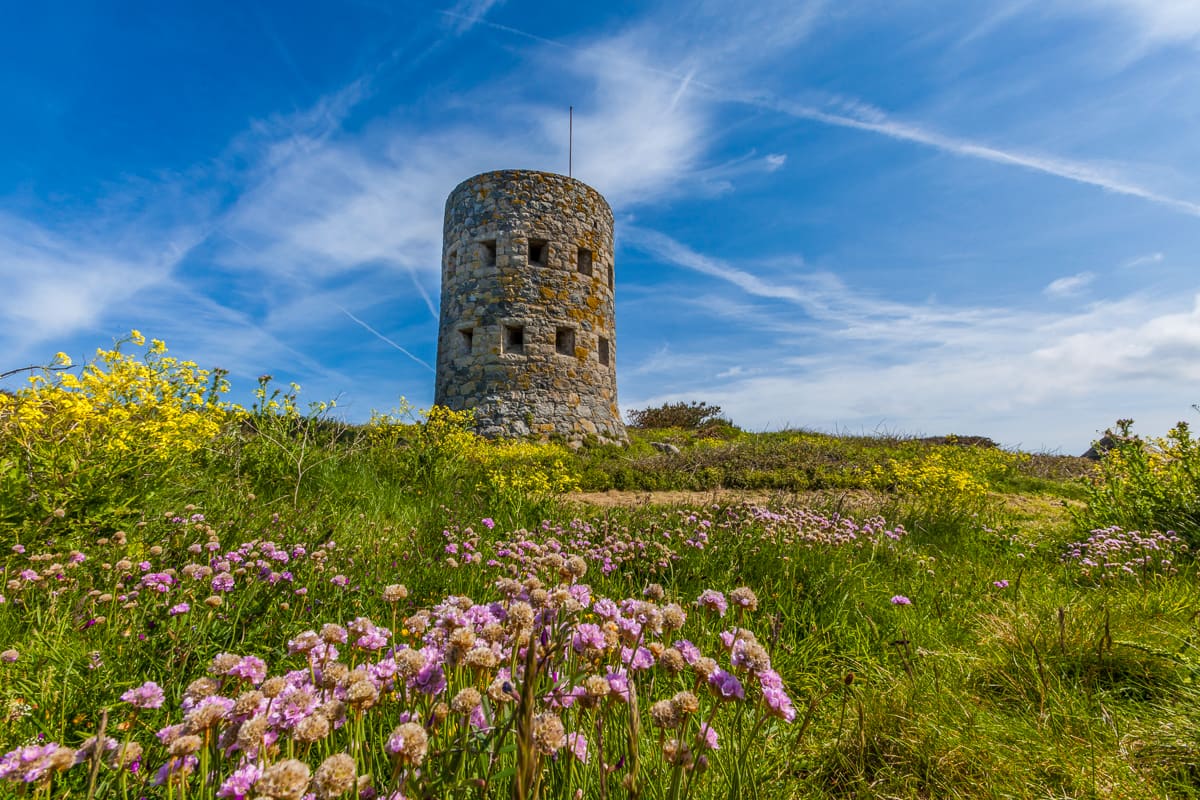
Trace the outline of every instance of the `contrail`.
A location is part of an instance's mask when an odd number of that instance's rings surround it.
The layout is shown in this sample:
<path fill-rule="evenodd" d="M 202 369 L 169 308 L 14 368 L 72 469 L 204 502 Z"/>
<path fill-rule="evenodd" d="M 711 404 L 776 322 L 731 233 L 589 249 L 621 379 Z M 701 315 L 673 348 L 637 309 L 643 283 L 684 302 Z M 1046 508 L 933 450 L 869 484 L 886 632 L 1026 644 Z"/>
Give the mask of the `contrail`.
<path fill-rule="evenodd" d="M 417 363 L 429 370 L 436 373 L 435 369 L 427 363 L 406 349 L 376 330 L 367 323 L 353 314 L 343 307 L 338 306 L 339 310 L 356 323 L 378 338 L 404 354 Z"/>
<path fill-rule="evenodd" d="M 793 102 L 767 94 L 734 91 L 694 78 L 694 73 L 684 74 L 639 63 L 614 53 L 604 53 L 618 63 L 646 73 L 669 77 L 681 83 L 675 99 L 690 85 L 706 91 L 717 100 L 749 106 L 836 127 L 852 129 L 925 146 L 946 153 L 1024 169 L 1099 188 L 1112 193 L 1136 198 L 1200 218 L 1200 204 L 1159 193 L 1138 184 L 1104 172 L 1085 162 L 1006 149 L 942 133 L 936 130 L 898 121 L 877 110 L 870 120 L 831 112 L 811 106 Z M 443 15 L 466 21 L 561 49 L 578 49 L 563 43 L 478 17 L 470 17 L 450 11 L 441 11 Z"/>

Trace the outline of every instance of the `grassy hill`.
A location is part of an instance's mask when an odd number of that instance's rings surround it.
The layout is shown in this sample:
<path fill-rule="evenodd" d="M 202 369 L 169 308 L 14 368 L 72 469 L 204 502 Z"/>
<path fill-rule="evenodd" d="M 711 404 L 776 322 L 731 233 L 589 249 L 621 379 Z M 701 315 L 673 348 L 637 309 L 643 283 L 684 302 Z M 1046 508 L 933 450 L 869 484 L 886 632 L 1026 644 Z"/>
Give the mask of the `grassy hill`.
<path fill-rule="evenodd" d="M 635 431 L 629 448 L 479 441 L 455 412 L 381 416 L 361 428 L 330 422 L 328 408 L 299 409 L 295 392 L 264 386 L 248 412 L 221 405 L 219 375 L 181 375 L 179 364 L 121 355 L 88 386 L 57 380 L 0 401 L 0 517 L 5 585 L 0 610 L 0 785 L 4 794 L 83 797 L 355 797 L 767 797 L 1200 797 L 1200 588 L 1194 564 L 1196 445 L 1186 427 L 1156 441 L 1126 435 L 1102 462 L 1005 451 L 976 441 L 831 436 L 801 430 L 753 435 L 731 428 Z M 615 490 L 634 502 L 579 502 Z"/>

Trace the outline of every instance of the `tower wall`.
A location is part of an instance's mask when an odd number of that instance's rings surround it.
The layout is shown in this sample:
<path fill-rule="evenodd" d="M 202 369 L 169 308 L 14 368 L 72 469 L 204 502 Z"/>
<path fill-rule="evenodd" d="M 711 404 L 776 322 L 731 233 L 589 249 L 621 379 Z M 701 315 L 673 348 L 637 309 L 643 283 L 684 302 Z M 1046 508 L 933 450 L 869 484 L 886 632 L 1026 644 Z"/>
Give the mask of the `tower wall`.
<path fill-rule="evenodd" d="M 457 410 L 474 408 L 478 432 L 486 436 L 559 435 L 573 442 L 592 434 L 602 441 L 627 440 L 617 404 L 612 211 L 602 196 L 584 183 L 564 176 L 534 171 L 508 170 L 477 175 L 456 187 L 447 199 L 444 228 L 441 301 L 435 402 Z"/>

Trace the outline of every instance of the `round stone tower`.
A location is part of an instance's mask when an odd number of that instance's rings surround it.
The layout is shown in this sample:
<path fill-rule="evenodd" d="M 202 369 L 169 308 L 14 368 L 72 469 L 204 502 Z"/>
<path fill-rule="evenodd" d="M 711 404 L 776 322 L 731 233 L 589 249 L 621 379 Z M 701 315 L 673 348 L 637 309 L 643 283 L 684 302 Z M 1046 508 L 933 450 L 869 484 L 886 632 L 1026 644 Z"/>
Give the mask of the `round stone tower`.
<path fill-rule="evenodd" d="M 518 169 L 484 173 L 463 182 L 450 193 L 445 209 L 440 326 L 438 345 L 435 403 L 458 410 L 474 408 L 477 430 L 484 436 L 559 435 L 574 443 L 592 434 L 601 441 L 627 441 L 617 404 L 612 210 L 601 195 L 583 182 L 555 174 Z"/>

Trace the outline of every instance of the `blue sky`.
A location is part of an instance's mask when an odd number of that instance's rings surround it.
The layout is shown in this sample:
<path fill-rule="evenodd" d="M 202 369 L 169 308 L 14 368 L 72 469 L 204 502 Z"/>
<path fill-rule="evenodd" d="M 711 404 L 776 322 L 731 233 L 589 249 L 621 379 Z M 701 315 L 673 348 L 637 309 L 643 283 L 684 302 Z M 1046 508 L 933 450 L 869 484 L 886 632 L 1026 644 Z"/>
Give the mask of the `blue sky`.
<path fill-rule="evenodd" d="M 0 15 L 0 370 L 46 361 L 59 349 L 80 360 L 133 328 L 166 341 L 172 354 L 231 370 L 236 399 L 246 400 L 260 373 L 300 382 L 307 400 L 338 398 L 343 415 L 358 421 L 404 397 L 422 406 L 432 401 L 442 210 L 448 191 L 471 174 L 501 168 L 567 170 L 567 106 L 574 105 L 574 174 L 610 199 L 617 221 L 617 361 L 621 404 L 625 409 L 692 398 L 718 404 L 741 426 L 756 430 L 793 426 L 854 433 L 981 434 L 1020 448 L 1077 453 L 1118 417 L 1133 417 L 1142 432 L 1161 434 L 1200 400 L 1200 3 L 1191 0 L 958 0 L 691 2 L 570 4 L 463 0 L 442 7 L 368 0 L 338 4 L 291 2 L 8 4 Z"/>

